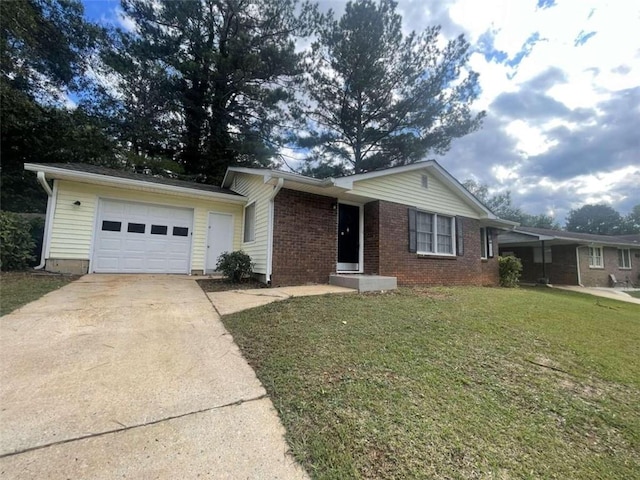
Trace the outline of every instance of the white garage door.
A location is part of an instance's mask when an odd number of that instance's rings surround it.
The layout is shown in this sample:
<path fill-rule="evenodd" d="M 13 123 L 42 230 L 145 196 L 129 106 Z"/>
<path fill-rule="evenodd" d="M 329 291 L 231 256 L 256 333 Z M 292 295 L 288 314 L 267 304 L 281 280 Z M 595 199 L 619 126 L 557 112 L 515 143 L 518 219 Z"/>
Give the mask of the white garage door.
<path fill-rule="evenodd" d="M 93 272 L 104 273 L 189 273 L 193 217 L 193 210 L 152 204 L 137 203 L 102 199 L 99 204 L 96 231 L 94 235 L 94 252 L 92 266 Z"/>

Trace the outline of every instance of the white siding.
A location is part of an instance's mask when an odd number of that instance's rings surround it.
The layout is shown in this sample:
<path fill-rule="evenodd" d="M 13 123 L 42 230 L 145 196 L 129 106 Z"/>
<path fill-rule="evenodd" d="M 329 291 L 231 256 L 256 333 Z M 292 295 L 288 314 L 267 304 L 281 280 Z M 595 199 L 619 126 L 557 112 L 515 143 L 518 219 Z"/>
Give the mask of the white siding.
<path fill-rule="evenodd" d="M 194 209 L 193 243 L 192 256 L 192 270 L 204 270 L 208 216 L 209 211 L 234 214 L 234 249 L 239 249 L 241 245 L 243 205 L 210 200 L 198 199 L 119 188 L 73 182 L 56 179 L 57 195 L 53 224 L 49 259 L 90 259 L 98 197 L 190 208 Z M 81 201 L 80 207 L 73 204 L 77 201 Z"/>
<path fill-rule="evenodd" d="M 255 229 L 255 240 L 252 242 L 242 243 L 241 247 L 244 252 L 250 255 L 255 265 L 254 272 L 262 274 L 267 274 L 268 242 L 269 202 L 269 197 L 273 190 L 273 186 L 264 184 L 262 176 L 236 173 L 232 188 L 233 191 L 247 197 L 247 206 L 254 201 L 256 206 L 255 215 L 256 220 Z M 244 218 L 241 216 L 241 225 L 244 226 Z"/>
<path fill-rule="evenodd" d="M 423 210 L 451 215 L 461 215 L 473 218 L 479 218 L 483 216 L 458 194 L 428 172 L 422 171 L 412 171 L 404 173 L 393 174 L 354 182 L 352 193 L 382 200 L 413 206 Z M 424 188 L 421 183 L 423 174 L 428 176 L 428 187 Z"/>

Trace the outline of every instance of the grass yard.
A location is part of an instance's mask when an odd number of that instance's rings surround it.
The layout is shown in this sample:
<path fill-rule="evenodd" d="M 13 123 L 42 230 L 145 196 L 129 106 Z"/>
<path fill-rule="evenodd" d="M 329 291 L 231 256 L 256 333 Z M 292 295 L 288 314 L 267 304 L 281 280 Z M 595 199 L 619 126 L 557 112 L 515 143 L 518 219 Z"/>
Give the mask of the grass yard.
<path fill-rule="evenodd" d="M 4 315 L 26 304 L 39 298 L 49 292 L 57 289 L 65 285 L 78 278 L 80 276 L 58 275 L 44 273 L 24 272 L 0 272 L 0 316 Z"/>
<path fill-rule="evenodd" d="M 640 298 L 640 290 L 637 290 L 633 291 L 629 291 L 625 292 L 632 296 L 636 298 Z"/>
<path fill-rule="evenodd" d="M 406 289 L 383 294 L 296 298 L 225 317 L 224 322 L 265 385 L 285 425 L 292 451 L 314 479 L 368 478 L 623 479 L 640 478 L 640 306 L 545 288 L 517 289 L 435 288 L 431 289 Z"/>

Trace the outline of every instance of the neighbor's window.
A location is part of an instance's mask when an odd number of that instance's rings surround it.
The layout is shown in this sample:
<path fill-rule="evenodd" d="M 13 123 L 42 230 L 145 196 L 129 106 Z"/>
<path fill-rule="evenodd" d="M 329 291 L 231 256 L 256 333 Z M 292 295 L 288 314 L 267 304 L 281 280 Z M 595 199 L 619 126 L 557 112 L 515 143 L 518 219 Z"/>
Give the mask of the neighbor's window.
<path fill-rule="evenodd" d="M 255 224 L 256 220 L 255 215 L 255 202 L 245 207 L 244 214 L 244 236 L 243 240 L 246 244 L 246 242 L 251 242 L 255 240 Z"/>
<path fill-rule="evenodd" d="M 589 247 L 589 268 L 604 268 L 603 251 L 602 247 Z"/>
<path fill-rule="evenodd" d="M 630 249 L 619 249 L 618 252 L 618 262 L 619 268 L 624 269 L 630 269 L 631 267 L 631 256 Z"/>
<path fill-rule="evenodd" d="M 422 212 L 416 212 L 416 227 L 417 253 L 426 253 L 454 255 L 454 233 L 453 218 L 439 215 Z"/>

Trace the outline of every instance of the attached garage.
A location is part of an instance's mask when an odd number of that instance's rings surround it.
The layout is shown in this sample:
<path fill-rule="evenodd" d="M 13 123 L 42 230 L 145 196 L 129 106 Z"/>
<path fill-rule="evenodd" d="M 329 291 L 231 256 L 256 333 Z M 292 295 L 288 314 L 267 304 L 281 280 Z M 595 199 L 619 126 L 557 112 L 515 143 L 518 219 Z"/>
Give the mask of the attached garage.
<path fill-rule="evenodd" d="M 189 273 L 191 260 L 191 243 L 193 232 L 193 209 L 179 208 L 153 204 L 149 204 L 106 199 L 100 199 L 98 206 L 98 219 L 94 236 L 94 249 L 92 263 L 92 270 L 97 273 Z"/>
<path fill-rule="evenodd" d="M 222 251 L 239 250 L 242 244 L 242 221 L 246 197 L 220 187 L 82 164 L 25 164 L 25 169 L 36 172 L 39 182 L 49 196 L 41 267 L 53 272 L 81 274 L 88 273 L 140 273 L 201 274 L 215 271 L 217 257 Z"/>

